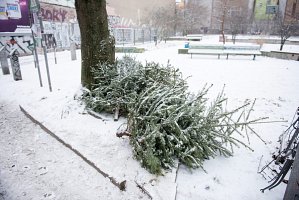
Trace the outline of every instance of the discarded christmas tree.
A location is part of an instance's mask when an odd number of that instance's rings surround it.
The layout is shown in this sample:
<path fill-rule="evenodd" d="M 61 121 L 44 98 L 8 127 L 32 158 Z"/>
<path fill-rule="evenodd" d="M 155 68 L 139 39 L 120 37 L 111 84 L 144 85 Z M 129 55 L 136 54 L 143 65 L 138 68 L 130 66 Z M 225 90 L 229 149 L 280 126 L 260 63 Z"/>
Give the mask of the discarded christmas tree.
<path fill-rule="evenodd" d="M 212 103 L 206 96 L 210 87 L 205 87 L 196 95 L 189 92 L 187 84 L 178 70 L 168 65 L 164 67 L 156 63 L 146 63 L 145 66 L 129 57 L 125 57 L 121 60 L 118 60 L 115 65 L 104 65 L 93 71 L 96 84 L 84 94 L 84 99 L 88 107 L 98 112 L 108 112 L 113 113 L 115 109 L 119 109 L 121 114 L 127 117 L 128 121 L 127 125 L 126 134 L 131 136 L 130 140 L 135 157 L 140 161 L 142 165 L 152 173 L 161 174 L 163 169 L 168 169 L 172 167 L 176 158 L 180 162 L 191 168 L 202 167 L 204 160 L 219 154 L 230 157 L 233 153 L 233 146 L 237 146 L 242 145 L 248 147 L 244 143 L 233 136 L 233 133 L 238 133 L 242 135 L 240 130 L 255 121 L 248 122 L 248 115 L 244 112 L 249 103 L 230 111 L 226 109 L 227 100 L 222 91 Z"/>

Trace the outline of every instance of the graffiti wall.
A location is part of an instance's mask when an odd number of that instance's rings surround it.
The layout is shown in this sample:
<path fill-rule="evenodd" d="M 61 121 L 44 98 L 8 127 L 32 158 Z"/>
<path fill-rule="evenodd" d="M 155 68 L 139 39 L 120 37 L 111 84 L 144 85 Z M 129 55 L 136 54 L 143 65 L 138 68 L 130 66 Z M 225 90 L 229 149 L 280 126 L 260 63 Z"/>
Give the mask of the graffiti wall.
<path fill-rule="evenodd" d="M 42 17 L 44 21 L 59 22 L 63 23 L 64 22 L 71 22 L 76 21 L 76 12 L 74 8 L 67 7 L 55 5 L 51 4 L 41 3 L 41 11 Z"/>
<path fill-rule="evenodd" d="M 54 22 L 44 21 L 43 23 L 44 27 L 44 31 L 46 42 L 47 43 L 51 43 L 51 41 L 48 41 L 48 37 L 51 40 L 53 36 L 55 40 L 57 45 L 57 48 L 67 48 L 69 47 L 71 42 L 75 42 L 78 45 L 82 44 L 81 43 L 80 35 L 80 31 L 78 23 L 66 23 Z"/>
<path fill-rule="evenodd" d="M 76 16 L 76 12 L 74 8 L 61 6 L 50 4 L 45 3 L 41 3 L 41 13 L 43 21 L 44 31 L 44 38 L 46 42 L 48 48 L 52 48 L 54 39 L 58 48 L 68 48 L 73 40 L 78 46 L 81 43 L 79 26 L 77 22 Z"/>
<path fill-rule="evenodd" d="M 0 32 L 13 32 L 16 30 L 17 26 L 29 26 L 29 15 L 28 4 L 28 0 L 0 0 Z"/>
<path fill-rule="evenodd" d="M 1 36 L 0 39 L 0 48 L 3 46 L 5 46 L 8 53 L 10 52 L 12 48 L 16 48 L 20 54 L 21 55 L 27 55 L 32 54 L 32 53 L 34 46 L 32 37 L 30 35 L 27 35 L 23 36 Z"/>

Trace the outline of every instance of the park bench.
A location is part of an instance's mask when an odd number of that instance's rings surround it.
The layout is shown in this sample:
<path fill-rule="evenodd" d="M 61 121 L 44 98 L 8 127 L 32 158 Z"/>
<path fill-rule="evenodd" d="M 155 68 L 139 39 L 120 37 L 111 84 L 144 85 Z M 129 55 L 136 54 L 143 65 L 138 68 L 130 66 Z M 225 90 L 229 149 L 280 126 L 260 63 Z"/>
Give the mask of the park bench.
<path fill-rule="evenodd" d="M 218 60 L 220 57 L 220 55 L 222 55 L 224 50 L 224 46 L 222 45 L 216 45 L 209 44 L 211 45 L 199 44 L 194 44 L 196 45 L 191 44 L 189 45 L 188 54 L 191 54 L 191 60 L 193 54 L 210 55 L 218 55 Z"/>
<path fill-rule="evenodd" d="M 227 57 L 225 58 L 228 59 L 228 56 L 231 55 L 253 55 L 253 60 L 255 60 L 256 56 L 257 55 L 261 55 L 260 48 L 260 46 L 258 45 L 252 45 L 248 46 L 242 45 L 244 46 L 236 45 L 224 45 L 224 50 L 223 55 L 224 53 Z"/>
<path fill-rule="evenodd" d="M 187 35 L 187 40 L 190 41 L 201 41 L 202 39 L 202 35 L 196 34 L 189 34 L 191 35 Z"/>
<path fill-rule="evenodd" d="M 261 55 L 260 49 L 260 45 L 252 45 L 248 46 L 244 45 L 240 46 L 241 45 L 225 45 L 213 44 L 215 45 L 209 44 L 193 44 L 195 45 L 189 44 L 188 54 L 191 54 L 191 59 L 193 55 L 193 54 L 206 55 L 218 55 L 219 60 L 221 55 L 226 55 L 227 60 L 229 55 L 253 55 L 253 60 L 255 60 L 256 56 L 257 55 Z"/>

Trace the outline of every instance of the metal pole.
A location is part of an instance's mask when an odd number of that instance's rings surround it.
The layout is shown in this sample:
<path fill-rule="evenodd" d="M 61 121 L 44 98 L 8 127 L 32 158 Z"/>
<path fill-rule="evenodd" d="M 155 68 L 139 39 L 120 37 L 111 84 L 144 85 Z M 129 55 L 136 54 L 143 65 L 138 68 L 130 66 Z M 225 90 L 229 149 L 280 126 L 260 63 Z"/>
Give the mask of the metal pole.
<path fill-rule="evenodd" d="M 47 54 L 47 50 L 45 45 L 43 45 L 43 48 L 45 60 L 46 68 L 48 81 L 49 87 L 50 92 L 52 92 L 51 80 L 50 75 L 48 61 Z"/>
<path fill-rule="evenodd" d="M 142 29 L 143 42 L 144 45 L 145 40 L 145 36 L 144 29 Z"/>
<path fill-rule="evenodd" d="M 34 59 L 35 63 L 35 67 L 38 69 L 38 73 L 40 85 L 40 87 L 43 87 L 43 85 L 42 81 L 40 68 L 38 55 L 36 46 L 37 48 L 36 41 L 34 36 L 34 32 L 32 28 L 33 24 L 35 27 L 35 22 L 37 23 L 39 23 L 35 21 L 37 20 L 36 18 L 38 14 L 39 10 L 39 3 L 40 2 L 31 0 L 30 2 L 29 0 L 30 6 L 30 11 L 31 15 L 29 15 L 30 19 L 31 27 L 31 32 L 33 40 L 34 47 L 33 52 Z"/>
<path fill-rule="evenodd" d="M 46 45 L 44 39 L 44 37 L 42 37 L 42 42 L 41 44 L 43 49 L 45 60 L 47 75 L 49 87 L 50 92 L 52 92 L 51 80 L 50 75 L 48 61 L 47 52 Z M 44 30 L 44 29 L 41 16 L 39 15 L 41 14 L 39 10 L 38 15 L 39 21 L 42 34 L 43 34 Z"/>
<path fill-rule="evenodd" d="M 33 54 L 35 68 L 37 68 L 37 65 L 35 53 L 34 48 L 32 51 L 32 56 Z M 33 38 L 33 36 L 31 37 Z M 35 39 L 33 39 L 33 40 L 34 40 Z"/>
<path fill-rule="evenodd" d="M 57 44 L 54 34 L 53 32 L 53 44 L 54 52 L 54 56 L 55 64 L 57 64 L 56 50 Z"/>
<path fill-rule="evenodd" d="M 135 47 L 135 28 L 132 30 L 134 30 L 133 34 L 134 34 L 133 36 L 134 44 Z"/>
<path fill-rule="evenodd" d="M 55 64 L 57 64 L 56 51 L 56 47 L 54 47 L 54 54 Z"/>
<path fill-rule="evenodd" d="M 34 53 L 34 58 L 37 70 L 38 70 L 38 74 L 40 83 L 40 87 L 44 87 L 43 86 L 41 75 L 39 62 L 36 46 L 36 42 L 32 31 L 32 35 L 34 46 L 34 51 L 33 55 Z"/>
<path fill-rule="evenodd" d="M 122 37 L 123 45 L 124 47 L 124 29 L 122 29 L 122 33 L 123 39 Z"/>

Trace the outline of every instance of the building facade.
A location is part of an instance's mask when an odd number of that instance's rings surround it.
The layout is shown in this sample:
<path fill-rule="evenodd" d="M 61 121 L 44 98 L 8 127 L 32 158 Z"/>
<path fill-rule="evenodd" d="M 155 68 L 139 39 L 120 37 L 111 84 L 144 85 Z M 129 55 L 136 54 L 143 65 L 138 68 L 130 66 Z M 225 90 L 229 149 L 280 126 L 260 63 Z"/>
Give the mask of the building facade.
<path fill-rule="evenodd" d="M 250 0 L 251 1 L 245 0 L 212 0 L 211 3 L 212 4 L 211 17 L 210 29 L 209 32 L 212 33 L 219 33 L 221 30 L 222 23 L 224 20 L 224 29 L 227 30 L 229 29 L 230 20 L 231 20 L 235 17 L 239 18 L 242 17 L 244 22 L 242 23 L 249 23 L 251 15 L 251 6 L 250 2 L 253 2 Z"/>
<path fill-rule="evenodd" d="M 299 0 L 287 0 L 285 8 L 284 18 L 286 22 L 297 21 L 298 24 L 299 20 Z"/>
<path fill-rule="evenodd" d="M 174 12 L 175 1 L 169 0 L 160 1 L 132 0 L 123 1 L 117 0 L 107 0 L 107 12 L 109 20 L 109 27 L 116 40 L 116 44 L 122 44 L 152 40 L 155 32 L 149 27 L 144 28 L 141 21 L 151 12 L 159 7 L 163 6 Z M 80 31 L 74 4 L 75 0 L 39 0 L 40 2 L 41 14 L 44 31 L 41 35 L 37 16 L 33 16 L 35 19 L 35 24 L 32 28 L 38 38 L 44 37 L 47 48 L 50 49 L 56 47 L 60 49 L 65 49 L 69 48 L 71 43 L 74 42 L 79 45 L 81 44 L 80 35 Z M 9 51 L 11 45 L 20 49 L 20 54 L 28 54 L 32 53 L 33 45 L 32 37 L 27 33 L 26 36 L 21 34 L 16 35 L 17 26 L 26 26 L 27 30 L 31 25 L 29 18 L 29 0 L 0 0 L 0 32 L 8 32 L 12 33 L 11 35 L 7 34 L 0 37 L 0 46 L 6 46 Z M 13 40 L 13 44 L 9 43 Z"/>

